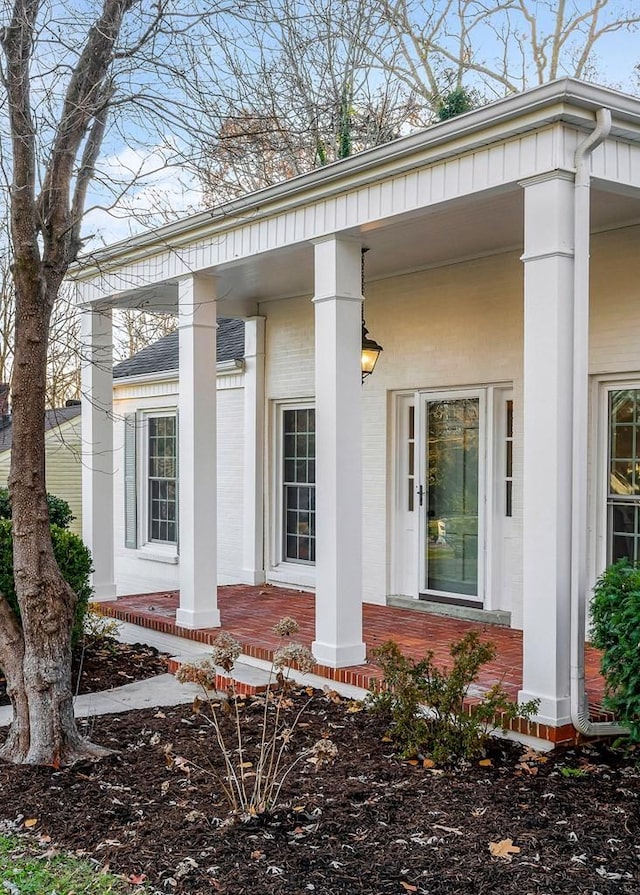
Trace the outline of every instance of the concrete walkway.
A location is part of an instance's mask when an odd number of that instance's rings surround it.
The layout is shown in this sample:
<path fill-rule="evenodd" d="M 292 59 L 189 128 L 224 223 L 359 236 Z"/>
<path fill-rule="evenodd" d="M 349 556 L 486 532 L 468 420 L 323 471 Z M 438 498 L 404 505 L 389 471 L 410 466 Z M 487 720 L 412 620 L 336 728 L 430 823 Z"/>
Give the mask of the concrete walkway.
<path fill-rule="evenodd" d="M 79 718 L 87 718 L 107 714 L 115 714 L 138 709 L 145 709 L 191 703 L 196 696 L 202 696 L 202 688 L 196 684 L 180 684 L 172 674 L 162 674 L 143 681 L 128 684 L 102 692 L 77 696 L 74 702 L 75 715 Z M 182 663 L 199 661 L 211 655 L 211 649 L 208 645 L 127 623 L 121 623 L 116 638 L 125 643 L 142 643 L 155 648 Z M 234 670 L 234 680 L 242 683 L 260 685 L 268 682 L 270 664 L 242 656 Z M 302 683 L 321 688 L 328 683 L 341 694 L 350 698 L 363 698 L 365 691 L 346 685 L 339 685 L 314 675 L 298 675 L 294 676 Z M 8 726 L 12 719 L 12 706 L 0 706 L 0 727 Z"/>

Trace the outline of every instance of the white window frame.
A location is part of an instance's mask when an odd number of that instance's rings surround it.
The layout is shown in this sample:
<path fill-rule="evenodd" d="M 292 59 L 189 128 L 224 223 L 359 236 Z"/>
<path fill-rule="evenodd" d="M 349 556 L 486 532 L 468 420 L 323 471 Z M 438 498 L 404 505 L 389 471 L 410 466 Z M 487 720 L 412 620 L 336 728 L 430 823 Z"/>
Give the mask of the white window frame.
<path fill-rule="evenodd" d="M 588 584 L 588 595 L 600 575 L 606 569 L 608 562 L 608 486 L 609 464 L 609 392 L 627 389 L 640 390 L 640 372 L 630 372 L 595 377 L 591 393 L 591 423 L 590 427 L 591 443 L 594 447 L 593 461 L 589 465 L 589 469 L 595 469 L 596 474 L 590 476 L 589 487 L 589 517 L 596 522 L 591 527 L 589 542 L 591 558 L 589 564 L 590 580 Z"/>
<path fill-rule="evenodd" d="M 314 589 L 316 580 L 315 563 L 298 563 L 284 559 L 284 516 L 283 495 L 284 491 L 283 470 L 283 427 L 285 410 L 315 410 L 315 401 L 311 399 L 291 399 L 273 402 L 271 417 L 272 428 L 271 441 L 271 506 L 269 530 L 270 534 L 270 542 L 268 580 L 280 584 L 288 584 L 304 588 Z"/>
<path fill-rule="evenodd" d="M 170 417 L 176 419 L 176 441 L 179 437 L 177 418 L 177 409 L 173 407 L 166 407 L 140 412 L 140 423 L 138 435 L 138 466 L 137 470 L 138 480 L 138 540 L 139 546 L 138 553 L 141 558 L 163 562 L 176 563 L 178 559 L 179 532 L 180 528 L 179 513 L 179 461 L 177 465 L 176 476 L 177 492 L 176 496 L 178 512 L 177 527 L 177 542 L 151 540 L 150 534 L 149 451 L 149 420 Z"/>

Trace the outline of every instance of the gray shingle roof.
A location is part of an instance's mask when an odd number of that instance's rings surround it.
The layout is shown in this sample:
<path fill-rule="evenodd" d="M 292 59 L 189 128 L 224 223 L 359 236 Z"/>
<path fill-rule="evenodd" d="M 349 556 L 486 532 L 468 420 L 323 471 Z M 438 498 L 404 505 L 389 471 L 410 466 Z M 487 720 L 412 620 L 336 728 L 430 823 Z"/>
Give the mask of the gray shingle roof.
<path fill-rule="evenodd" d="M 147 374 L 177 370 L 179 363 L 178 332 L 177 330 L 139 351 L 131 357 L 120 362 L 114 367 L 113 375 L 116 379 Z M 244 355 L 244 321 L 236 319 L 219 318 L 217 334 L 217 362 L 242 359 Z"/>
<path fill-rule="evenodd" d="M 79 404 L 68 407 L 56 408 L 45 411 L 45 432 L 72 419 L 79 416 L 81 412 L 81 406 Z M 10 417 L 7 417 L 7 422 L 4 427 L 0 429 L 0 452 L 10 450 L 12 446 L 12 427 Z"/>

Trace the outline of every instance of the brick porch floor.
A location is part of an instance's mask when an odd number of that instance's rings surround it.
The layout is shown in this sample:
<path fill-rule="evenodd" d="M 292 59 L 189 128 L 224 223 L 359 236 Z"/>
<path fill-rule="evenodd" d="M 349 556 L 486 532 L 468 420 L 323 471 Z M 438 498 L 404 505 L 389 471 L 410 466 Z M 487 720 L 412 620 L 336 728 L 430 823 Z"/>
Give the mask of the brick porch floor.
<path fill-rule="evenodd" d="M 325 678 L 367 688 L 372 680 L 380 677 L 380 670 L 371 657 L 372 650 L 387 640 L 394 639 L 405 654 L 417 659 L 431 649 L 438 664 L 450 665 L 449 645 L 469 631 L 475 630 L 496 644 L 496 659 L 482 669 L 477 684 L 484 690 L 499 681 L 514 700 L 522 683 L 522 632 L 508 628 L 466 621 L 411 610 L 363 604 L 364 637 L 369 657 L 366 664 L 339 669 L 320 667 L 313 671 Z M 241 642 L 244 654 L 269 661 L 279 641 L 271 628 L 284 615 L 293 616 L 301 627 L 297 639 L 309 646 L 314 638 L 314 598 L 312 594 L 267 585 L 257 586 L 233 585 L 218 587 L 218 600 L 223 630 L 232 634 Z M 122 620 L 205 643 L 214 640 L 220 629 L 189 630 L 175 625 L 175 616 L 179 600 L 179 591 L 121 597 L 114 601 L 98 604 L 102 613 Z M 596 719 L 606 718 L 601 706 L 604 683 L 599 673 L 599 652 L 587 646 L 585 659 L 587 688 L 592 716 Z M 516 721 L 514 730 L 557 743 L 574 741 L 576 733 L 572 727 L 549 728 L 545 725 Z"/>

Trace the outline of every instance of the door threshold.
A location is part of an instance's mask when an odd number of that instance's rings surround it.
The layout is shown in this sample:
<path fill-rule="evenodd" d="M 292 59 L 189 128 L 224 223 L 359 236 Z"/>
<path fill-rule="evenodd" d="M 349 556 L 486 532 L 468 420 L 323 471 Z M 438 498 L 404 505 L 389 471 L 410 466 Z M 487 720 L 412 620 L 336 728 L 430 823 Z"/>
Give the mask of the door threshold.
<path fill-rule="evenodd" d="M 511 627 L 511 613 L 504 610 L 486 610 L 481 608 L 449 603 L 436 602 L 429 600 L 413 598 L 401 595 L 389 595 L 386 600 L 387 605 L 393 607 L 413 610 L 431 614 L 508 627 Z"/>

